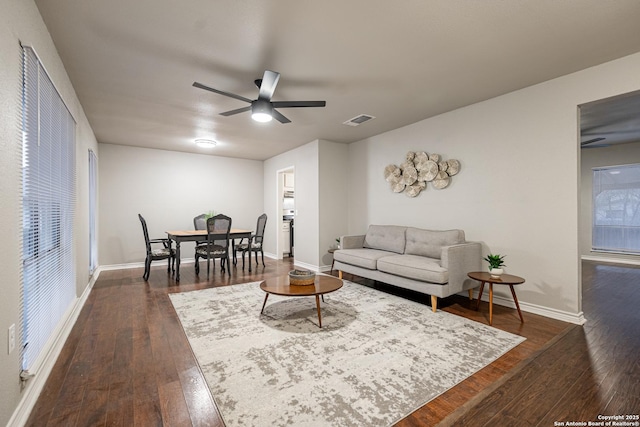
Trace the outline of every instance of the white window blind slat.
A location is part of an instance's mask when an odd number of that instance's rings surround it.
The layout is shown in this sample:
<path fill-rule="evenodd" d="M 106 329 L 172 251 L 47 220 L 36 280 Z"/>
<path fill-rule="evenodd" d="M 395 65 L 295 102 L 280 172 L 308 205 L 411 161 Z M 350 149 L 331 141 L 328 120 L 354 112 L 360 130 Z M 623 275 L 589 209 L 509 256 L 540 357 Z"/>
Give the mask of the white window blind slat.
<path fill-rule="evenodd" d="M 75 269 L 73 257 L 73 221 L 75 197 L 75 123 L 32 48 L 24 47 L 23 52 L 24 56 L 23 77 L 23 198 L 23 309 L 22 358 L 24 371 L 29 369 L 45 347 L 75 297 Z"/>

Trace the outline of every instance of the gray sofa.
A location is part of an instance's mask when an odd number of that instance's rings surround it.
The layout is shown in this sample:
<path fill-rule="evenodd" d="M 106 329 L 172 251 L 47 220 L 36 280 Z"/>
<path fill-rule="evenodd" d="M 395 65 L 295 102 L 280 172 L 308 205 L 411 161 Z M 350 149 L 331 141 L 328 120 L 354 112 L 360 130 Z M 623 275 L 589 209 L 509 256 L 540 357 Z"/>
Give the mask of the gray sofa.
<path fill-rule="evenodd" d="M 467 272 L 481 270 L 481 244 L 477 242 L 466 242 L 463 230 L 434 231 L 410 227 L 383 225 L 370 225 L 366 235 L 341 236 L 341 249 L 334 251 L 334 268 L 339 270 L 339 278 L 345 272 L 400 287 L 431 295 L 433 312 L 437 311 L 437 297 L 443 298 L 467 290 L 472 298 L 472 289 L 478 286 L 478 282 L 468 278 Z"/>

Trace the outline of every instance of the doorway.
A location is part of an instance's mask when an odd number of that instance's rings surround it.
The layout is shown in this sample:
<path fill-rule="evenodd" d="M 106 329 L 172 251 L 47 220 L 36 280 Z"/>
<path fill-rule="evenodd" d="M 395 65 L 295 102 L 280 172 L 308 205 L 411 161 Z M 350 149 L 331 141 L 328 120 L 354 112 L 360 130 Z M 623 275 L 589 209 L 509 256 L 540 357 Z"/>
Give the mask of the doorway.
<path fill-rule="evenodd" d="M 614 262 L 640 265 L 640 255 L 624 246 L 612 241 L 616 235 L 619 239 L 640 229 L 640 176 L 636 171 L 640 162 L 640 91 L 629 93 L 584 104 L 579 106 L 580 134 L 580 179 L 579 234 L 580 238 L 579 251 L 582 259 L 597 261 Z M 610 240 L 605 244 L 597 242 L 603 239 Z"/>
<path fill-rule="evenodd" d="M 278 202 L 277 200 L 278 212 L 276 213 L 278 220 L 277 253 L 278 259 L 291 258 L 295 257 L 295 216 L 296 212 L 295 197 L 295 171 L 293 166 L 277 171 L 278 189 Z"/>
<path fill-rule="evenodd" d="M 604 225 L 608 230 L 614 228 L 626 233 L 629 228 L 624 219 L 629 219 L 626 212 L 619 212 L 611 207 L 601 210 L 595 209 L 599 203 L 598 199 L 617 189 L 612 187 L 621 179 L 613 179 L 617 176 L 612 174 L 605 187 L 593 180 L 600 175 L 602 170 L 610 169 L 613 174 L 617 167 L 636 164 L 640 166 L 640 90 L 625 94 L 592 102 L 578 106 L 579 110 L 579 211 L 578 216 L 580 269 L 580 310 L 589 309 L 583 305 L 583 290 L 584 273 L 582 266 L 584 261 L 600 263 L 614 263 L 620 265 L 640 265 L 640 254 L 626 253 L 622 250 L 598 250 L 599 245 L 593 241 Z M 624 186 L 636 186 L 637 198 L 640 198 L 640 178 L 632 182 L 623 182 Z M 631 212 L 631 222 L 637 221 L 637 228 L 640 227 L 640 214 L 636 220 Z M 620 197 L 629 197 L 621 193 L 628 192 L 629 188 L 618 192 Z M 594 192 L 594 184 L 596 189 L 604 187 L 605 192 Z M 626 211 L 630 205 L 624 203 Z M 635 204 L 640 207 L 640 202 Z"/>

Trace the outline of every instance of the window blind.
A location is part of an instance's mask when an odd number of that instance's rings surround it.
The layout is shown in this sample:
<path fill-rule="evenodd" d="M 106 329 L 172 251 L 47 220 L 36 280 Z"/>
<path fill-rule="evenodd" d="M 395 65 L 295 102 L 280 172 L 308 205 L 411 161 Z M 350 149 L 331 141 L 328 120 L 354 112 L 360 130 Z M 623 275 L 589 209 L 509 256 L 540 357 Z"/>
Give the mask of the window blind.
<path fill-rule="evenodd" d="M 593 169 L 593 213 L 592 236 L 592 250 L 597 251 L 603 251 L 636 254 L 640 253 L 640 164 L 633 164 Z"/>
<path fill-rule="evenodd" d="M 34 51 L 28 47 L 23 47 L 23 173 L 22 200 L 23 242 L 23 288 L 22 363 L 24 371 L 32 367 L 47 344 L 75 297 L 75 270 L 73 252 L 73 222 L 75 198 L 75 123 Z"/>
<path fill-rule="evenodd" d="M 97 245 L 96 224 L 97 200 L 97 158 L 95 154 L 92 150 L 88 150 L 89 158 L 89 246 L 89 258 L 90 262 L 89 269 L 89 273 L 93 274 L 98 265 Z"/>

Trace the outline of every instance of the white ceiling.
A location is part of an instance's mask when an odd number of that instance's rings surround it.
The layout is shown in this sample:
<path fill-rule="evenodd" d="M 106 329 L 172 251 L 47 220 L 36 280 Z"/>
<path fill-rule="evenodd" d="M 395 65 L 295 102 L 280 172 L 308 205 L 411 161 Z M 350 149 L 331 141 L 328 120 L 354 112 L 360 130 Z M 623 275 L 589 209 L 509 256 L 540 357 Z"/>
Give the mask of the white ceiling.
<path fill-rule="evenodd" d="M 39 8 L 99 142 L 253 159 L 266 159 L 319 138 L 347 144 L 448 111 L 640 51 L 640 1 L 634 0 L 437 0 L 315 0 L 35 0 Z M 260 77 L 266 68 L 282 73 L 273 101 L 326 100 L 327 107 L 281 110 L 293 123 L 283 125 L 275 120 L 265 125 L 252 121 L 248 112 L 225 118 L 218 113 L 246 106 L 243 102 L 192 87 L 194 81 L 255 100 L 257 93 L 253 80 Z M 363 113 L 377 118 L 355 128 L 341 123 Z M 197 148 L 193 142 L 197 138 L 212 138 L 219 142 L 215 149 Z"/>
<path fill-rule="evenodd" d="M 586 148 L 606 147 L 614 144 L 635 143 L 640 142 L 640 90 L 630 93 L 591 102 L 580 107 L 581 144 Z"/>

